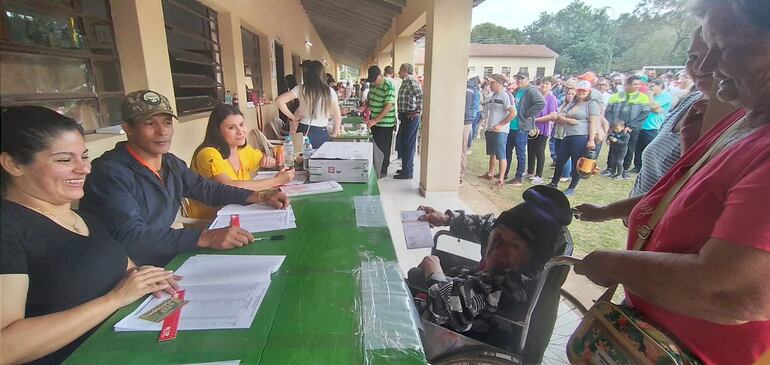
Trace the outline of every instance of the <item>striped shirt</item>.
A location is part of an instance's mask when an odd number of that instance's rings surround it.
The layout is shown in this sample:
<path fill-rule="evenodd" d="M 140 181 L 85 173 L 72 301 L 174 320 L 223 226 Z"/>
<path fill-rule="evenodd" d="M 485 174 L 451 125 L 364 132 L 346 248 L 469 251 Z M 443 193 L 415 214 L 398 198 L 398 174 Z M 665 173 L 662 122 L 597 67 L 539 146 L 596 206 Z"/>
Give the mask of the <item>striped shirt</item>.
<path fill-rule="evenodd" d="M 388 79 L 383 79 L 382 83 L 378 86 L 372 87 L 368 95 L 368 102 L 371 112 L 371 118 L 373 119 L 378 117 L 385 107 L 386 104 L 393 104 L 393 107 L 381 121 L 375 125 L 378 127 L 394 127 L 396 120 L 396 113 L 395 109 L 396 99 L 396 92 L 392 83 Z"/>
<path fill-rule="evenodd" d="M 699 91 L 695 91 L 680 99 L 679 103 L 670 111 L 658 134 L 655 138 L 647 147 L 642 154 L 642 169 L 638 175 L 630 195 L 631 197 L 635 197 L 646 194 L 679 160 L 681 156 L 680 134 L 678 128 L 674 132 L 673 127 L 677 125 L 680 119 L 684 117 L 686 113 L 694 103 L 702 98 L 703 93 Z"/>

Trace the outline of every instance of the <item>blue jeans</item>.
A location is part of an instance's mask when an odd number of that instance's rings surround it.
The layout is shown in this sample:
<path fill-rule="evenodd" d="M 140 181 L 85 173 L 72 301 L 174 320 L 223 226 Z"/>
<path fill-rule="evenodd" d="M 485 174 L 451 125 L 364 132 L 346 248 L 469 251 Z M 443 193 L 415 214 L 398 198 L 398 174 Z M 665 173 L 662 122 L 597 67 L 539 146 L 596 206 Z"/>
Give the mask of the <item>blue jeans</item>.
<path fill-rule="evenodd" d="M 477 135 L 479 123 L 480 123 L 481 114 L 479 111 L 476 116 L 472 123 L 472 130 L 468 140 L 468 148 L 470 149 L 472 145 L 472 142 L 475 136 Z"/>
<path fill-rule="evenodd" d="M 549 147 L 551 159 L 555 162 L 557 155 L 556 153 L 557 149 L 557 142 L 561 140 L 559 140 L 553 137 L 549 137 Z"/>
<path fill-rule="evenodd" d="M 564 163 L 563 170 L 561 177 L 566 178 L 571 176 L 572 168 L 571 158 Z M 552 153 L 555 164 L 557 159 L 557 154 L 563 140 L 561 139 L 552 138 L 554 145 Z"/>
<path fill-rule="evenodd" d="M 406 113 L 399 113 L 400 124 L 398 134 L 400 134 L 402 138 L 396 140 L 396 147 L 402 160 L 402 175 L 413 176 L 414 159 L 418 129 L 420 124 L 420 115 L 416 114 L 411 117 Z"/>
<path fill-rule="evenodd" d="M 580 179 L 580 175 L 577 169 L 577 162 L 583 155 L 586 149 L 586 145 L 588 141 L 588 135 L 579 135 L 577 136 L 569 136 L 565 137 L 558 148 L 556 166 L 554 175 L 551 181 L 552 184 L 557 185 L 559 181 L 559 176 L 563 173 L 564 165 L 568 159 L 572 158 L 572 179 L 568 188 L 575 189 Z"/>
<path fill-rule="evenodd" d="M 510 130 L 508 136 L 506 146 L 506 157 L 509 163 L 506 169 L 504 178 L 508 178 L 513 162 L 512 157 L 514 148 L 516 150 L 516 156 L 517 160 L 516 171 L 514 178 L 521 179 L 526 167 L 526 149 L 528 137 L 528 131 L 518 131 Z"/>
<path fill-rule="evenodd" d="M 324 143 L 329 141 L 330 139 L 327 128 L 323 127 L 312 126 L 300 123 L 297 129 L 297 131 L 309 137 L 312 146 L 314 150 L 316 150 L 321 147 Z"/>

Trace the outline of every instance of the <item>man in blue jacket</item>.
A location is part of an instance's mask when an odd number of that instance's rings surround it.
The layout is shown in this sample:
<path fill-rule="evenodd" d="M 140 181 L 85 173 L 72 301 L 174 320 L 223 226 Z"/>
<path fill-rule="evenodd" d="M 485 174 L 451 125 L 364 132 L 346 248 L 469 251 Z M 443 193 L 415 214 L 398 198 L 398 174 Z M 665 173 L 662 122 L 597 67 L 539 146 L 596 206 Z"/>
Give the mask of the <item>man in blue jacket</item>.
<path fill-rule="evenodd" d="M 274 190 L 257 192 L 224 185 L 200 176 L 188 168 L 184 161 L 168 152 L 174 131 L 172 118 L 176 117 L 166 97 L 154 91 L 140 90 L 128 94 L 123 101 L 122 114 L 125 120 L 122 126 L 127 136 L 127 142 L 120 142 L 114 148 L 93 161 L 92 170 L 85 183 L 85 195 L 80 204 L 80 209 L 98 216 L 114 237 L 125 246 L 128 254 L 137 265 L 165 266 L 178 253 L 194 250 L 199 247 L 223 250 L 242 246 L 251 242 L 254 238 L 249 232 L 237 227 L 231 227 L 199 231 L 192 229 L 172 229 L 171 225 L 175 220 L 183 197 L 189 197 L 213 206 L 262 202 L 280 208 L 288 207 L 289 200 L 282 192 Z"/>

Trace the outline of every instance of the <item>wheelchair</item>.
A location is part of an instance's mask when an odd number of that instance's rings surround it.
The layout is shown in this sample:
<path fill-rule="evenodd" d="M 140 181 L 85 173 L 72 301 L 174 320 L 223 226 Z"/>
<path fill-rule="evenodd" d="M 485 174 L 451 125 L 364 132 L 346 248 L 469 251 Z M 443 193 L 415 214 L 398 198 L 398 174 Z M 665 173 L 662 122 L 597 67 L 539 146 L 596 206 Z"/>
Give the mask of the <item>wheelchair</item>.
<path fill-rule="evenodd" d="M 541 364 L 556 324 L 557 315 L 561 316 L 560 301 L 576 302 L 574 298 L 561 296 L 561 288 L 570 270 L 569 261 L 562 256 L 571 256 L 573 249 L 572 238 L 567 228 L 563 227 L 554 257 L 547 262 L 537 280 L 529 302 L 516 309 L 524 314 L 520 318 L 510 319 L 497 314 L 493 318 L 494 328 L 484 337 L 488 340 L 483 342 L 431 322 L 423 317 L 420 333 L 426 357 L 429 363 L 436 365 L 485 364 L 494 365 L 527 364 Z M 438 249 L 439 237 L 448 236 L 461 241 L 447 230 L 441 230 L 434 235 L 434 244 L 431 254 L 439 257 L 443 266 L 448 268 L 460 266 L 471 267 L 478 265 L 476 261 Z M 575 311 L 581 317 L 585 309 L 581 305 L 569 304 L 570 311 Z M 568 334 L 556 335 L 565 345 Z M 408 283 L 412 292 L 424 290 Z M 558 351 L 565 353 L 565 346 L 561 346 Z M 561 359 L 553 363 L 561 363 Z"/>

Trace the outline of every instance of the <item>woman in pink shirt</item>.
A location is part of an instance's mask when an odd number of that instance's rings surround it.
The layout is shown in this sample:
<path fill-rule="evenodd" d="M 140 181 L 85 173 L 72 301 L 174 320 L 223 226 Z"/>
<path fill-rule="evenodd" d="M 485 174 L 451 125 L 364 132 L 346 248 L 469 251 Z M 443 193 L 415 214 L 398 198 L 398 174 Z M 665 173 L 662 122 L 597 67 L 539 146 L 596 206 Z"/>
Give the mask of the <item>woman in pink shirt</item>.
<path fill-rule="evenodd" d="M 693 8 L 702 21 L 704 38 L 709 49 L 699 68 L 701 72 L 711 72 L 719 83 L 717 98 L 740 109 L 718 123 L 706 133 L 634 208 L 630 216 L 628 247 L 634 246 L 640 227 L 644 226 L 664 196 L 690 168 L 714 146 L 715 151 L 708 160 L 686 183 L 671 202 L 662 218 L 651 234 L 644 251 L 595 251 L 586 256 L 574 269 L 599 285 L 624 284 L 628 303 L 647 318 L 671 334 L 706 364 L 751 364 L 770 349 L 770 219 L 770 101 L 770 2 L 754 0 L 698 0 Z"/>

